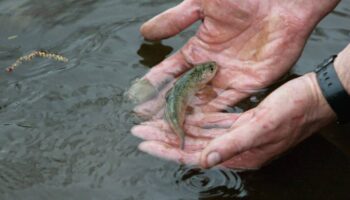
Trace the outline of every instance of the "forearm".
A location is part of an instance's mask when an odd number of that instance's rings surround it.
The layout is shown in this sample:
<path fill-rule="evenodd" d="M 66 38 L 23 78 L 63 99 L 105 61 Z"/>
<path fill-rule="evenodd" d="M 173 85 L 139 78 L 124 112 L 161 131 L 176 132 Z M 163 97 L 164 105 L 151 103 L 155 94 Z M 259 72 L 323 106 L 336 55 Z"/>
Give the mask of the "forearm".
<path fill-rule="evenodd" d="M 306 80 L 305 85 L 307 85 L 310 91 L 310 106 L 314 106 L 314 110 L 310 116 L 310 121 L 322 121 L 323 124 L 326 124 L 331 121 L 336 119 L 336 114 L 333 110 L 328 103 L 321 90 L 318 82 L 315 73 L 309 73 L 304 76 L 304 80 Z M 350 56 L 349 58 L 350 52 L 350 45 L 348 45 L 343 51 L 338 54 L 338 56 L 334 62 L 334 67 L 337 74 L 343 86 L 349 95 L 350 93 Z"/>
<path fill-rule="evenodd" d="M 349 95 L 350 95 L 350 43 L 343 51 L 339 53 L 334 63 L 334 66 L 340 80 L 343 86 Z"/>

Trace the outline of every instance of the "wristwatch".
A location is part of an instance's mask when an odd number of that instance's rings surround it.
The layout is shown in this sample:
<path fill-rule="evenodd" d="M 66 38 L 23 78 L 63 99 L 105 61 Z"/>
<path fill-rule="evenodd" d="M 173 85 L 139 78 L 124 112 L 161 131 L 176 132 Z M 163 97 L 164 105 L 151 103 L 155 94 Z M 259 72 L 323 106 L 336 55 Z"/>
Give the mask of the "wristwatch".
<path fill-rule="evenodd" d="M 333 65 L 334 60 L 336 59 L 337 55 L 334 55 L 329 58 L 325 60 L 320 64 L 319 64 L 315 70 L 317 77 L 318 83 L 325 98 L 332 109 L 336 114 L 338 123 L 343 124 L 350 121 L 350 97 L 340 81 L 338 76 Z"/>

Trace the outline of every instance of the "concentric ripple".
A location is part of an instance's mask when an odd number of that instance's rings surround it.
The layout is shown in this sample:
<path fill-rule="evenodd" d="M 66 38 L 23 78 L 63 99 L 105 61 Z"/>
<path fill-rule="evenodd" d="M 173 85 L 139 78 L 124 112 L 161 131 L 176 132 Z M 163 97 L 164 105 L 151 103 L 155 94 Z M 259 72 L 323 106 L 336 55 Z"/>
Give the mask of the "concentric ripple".
<path fill-rule="evenodd" d="M 240 177 L 236 172 L 232 170 L 220 169 L 215 169 L 203 170 L 205 169 L 186 167 L 182 166 L 174 175 L 176 179 L 176 184 L 181 188 L 183 188 L 189 192 L 194 195 L 199 195 L 199 199 L 215 199 L 220 197 L 220 199 L 231 199 L 235 197 L 243 197 L 247 195 L 247 193 L 244 188 L 244 186 Z"/>

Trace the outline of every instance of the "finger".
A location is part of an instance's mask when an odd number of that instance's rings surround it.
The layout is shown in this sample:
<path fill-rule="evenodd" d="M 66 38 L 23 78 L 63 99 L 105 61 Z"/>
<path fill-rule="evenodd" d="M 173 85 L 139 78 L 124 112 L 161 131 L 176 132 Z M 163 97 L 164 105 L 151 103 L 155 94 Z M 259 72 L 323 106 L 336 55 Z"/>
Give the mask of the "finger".
<path fill-rule="evenodd" d="M 224 110 L 228 108 L 230 106 L 232 106 L 236 104 L 249 96 L 249 93 L 243 92 L 238 91 L 234 89 L 229 89 L 224 91 L 220 94 L 214 99 L 207 104 L 203 106 L 200 107 L 203 112 L 212 112 Z"/>
<path fill-rule="evenodd" d="M 260 168 L 269 158 L 266 157 L 265 152 L 259 149 L 255 149 L 247 151 L 235 156 L 229 160 L 225 161 L 219 165 L 222 166 L 233 169 L 248 170 L 255 170 Z"/>
<path fill-rule="evenodd" d="M 200 157 L 200 152 L 185 152 L 178 148 L 174 148 L 174 147 L 163 142 L 155 141 L 145 141 L 147 142 L 143 142 L 138 146 L 139 150 L 140 150 L 151 155 L 162 158 L 168 160 L 174 161 L 183 164 L 194 165 L 198 165 Z"/>
<path fill-rule="evenodd" d="M 164 106 L 156 113 L 158 114 L 155 114 L 152 118 L 152 120 L 164 119 L 165 106 Z M 165 105 L 165 101 L 164 99 L 164 103 Z"/>
<path fill-rule="evenodd" d="M 197 126 L 203 128 L 230 128 L 234 123 L 236 121 L 240 114 L 232 113 L 222 113 L 216 112 L 214 113 L 199 113 L 192 115 L 186 117 L 186 119 L 185 123 L 189 125 Z"/>
<path fill-rule="evenodd" d="M 158 95 L 162 89 L 191 67 L 185 60 L 181 53 L 177 52 L 153 68 L 142 78 L 133 83 L 128 92 L 128 97 L 138 103 L 142 103 L 146 101 L 150 100 Z"/>
<path fill-rule="evenodd" d="M 156 138 L 168 138 L 162 141 L 171 143 L 167 139 L 175 140 L 173 138 L 178 138 L 171 129 L 168 123 L 164 120 L 155 120 L 153 121 L 146 122 L 132 128 L 132 133 L 139 137 L 143 139 L 152 140 L 160 140 Z M 189 146 L 193 146 L 195 143 L 197 147 L 200 143 L 203 149 L 208 143 L 208 139 L 212 139 L 222 135 L 228 133 L 228 129 L 222 128 L 217 128 L 205 129 L 190 125 L 185 125 L 184 128 L 186 134 L 187 134 Z M 149 134 L 149 136 L 144 136 L 144 134 Z M 191 140 L 199 140 L 193 142 Z M 177 142 L 176 145 L 180 141 L 175 141 Z M 155 135 L 152 131 L 154 131 Z"/>
<path fill-rule="evenodd" d="M 140 125 L 135 127 L 134 127 L 131 132 L 135 136 L 145 140 L 156 141 L 160 141 L 166 143 L 170 146 L 174 147 L 175 148 L 179 148 L 180 142 L 179 137 L 176 135 L 170 130 L 164 130 L 157 128 L 159 127 L 155 127 L 144 125 Z M 207 146 L 210 140 L 209 139 L 199 138 L 195 138 L 187 136 L 185 136 L 185 144 L 184 149 L 187 151 L 194 151 L 201 150 Z"/>
<path fill-rule="evenodd" d="M 269 162 L 276 158 L 277 156 L 286 151 L 289 147 L 289 145 L 287 145 L 282 141 L 276 143 L 263 145 L 263 146 L 252 149 L 244 152 L 235 156 L 229 160 L 224 162 L 225 163 L 220 164 L 220 166 L 237 169 L 258 169 L 265 165 Z"/>
<path fill-rule="evenodd" d="M 158 40 L 170 37 L 177 34 L 196 21 L 200 18 L 200 13 L 199 0 L 185 0 L 177 6 L 166 11 L 162 13 L 143 24 L 140 30 L 142 35 L 147 39 L 152 40 Z"/>
<path fill-rule="evenodd" d="M 162 117 L 164 112 L 164 107 L 166 99 L 166 95 L 168 91 L 172 88 L 176 80 L 174 79 L 169 83 L 151 100 L 145 102 L 134 107 L 133 111 L 139 115 L 145 117 L 143 118 L 147 118 L 158 119 Z"/>
<path fill-rule="evenodd" d="M 239 127 L 238 127 L 230 132 L 219 137 L 211 141 L 207 147 L 203 151 L 201 158 L 201 165 L 206 168 L 214 166 L 231 158 L 241 153 L 257 146 L 261 144 L 260 137 L 257 137 L 257 135 L 261 135 L 261 129 L 255 127 L 253 121 L 246 121 L 246 123 Z"/>
<path fill-rule="evenodd" d="M 193 137 L 197 139 L 201 138 L 202 139 L 211 139 L 216 138 L 225 134 L 229 132 L 229 130 L 224 128 L 214 128 L 206 129 L 200 128 L 195 126 L 185 125 L 185 130 L 186 134 Z M 204 149 L 207 146 L 203 146 Z"/>

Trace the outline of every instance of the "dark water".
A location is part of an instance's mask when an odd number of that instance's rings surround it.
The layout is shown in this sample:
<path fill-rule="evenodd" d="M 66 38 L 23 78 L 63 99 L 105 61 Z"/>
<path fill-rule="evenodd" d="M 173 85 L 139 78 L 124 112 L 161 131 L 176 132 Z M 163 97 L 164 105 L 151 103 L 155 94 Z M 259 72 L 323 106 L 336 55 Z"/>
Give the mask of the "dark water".
<path fill-rule="evenodd" d="M 140 141 L 129 134 L 129 130 L 137 121 L 130 111 L 132 106 L 123 95 L 133 79 L 146 73 L 149 68 L 183 45 L 196 29 L 190 28 L 175 38 L 158 43 L 146 43 L 138 32 L 139 26 L 153 15 L 181 1 L 151 0 L 69 0 L 53 1 L 31 0 L 2 0 L 0 6 L 0 70 L 11 64 L 18 57 L 35 49 L 43 49 L 61 53 L 69 58 L 70 62 L 66 64 L 40 59 L 23 65 L 11 74 L 0 73 L 0 199 L 66 199 L 114 199 L 118 200 L 149 199 L 265 199 L 345 199 L 350 196 L 348 192 L 350 183 L 350 126 L 332 126 L 322 130 L 322 136 L 318 134 L 309 139 L 292 151 L 259 171 L 239 173 L 231 170 L 204 170 L 178 165 L 152 157 L 138 151 L 136 147 Z M 343 0 L 336 10 L 323 21 L 315 30 L 308 43 L 304 53 L 294 69 L 293 73 L 302 74 L 311 70 L 320 60 L 342 49 L 350 40 L 350 0 Z"/>

